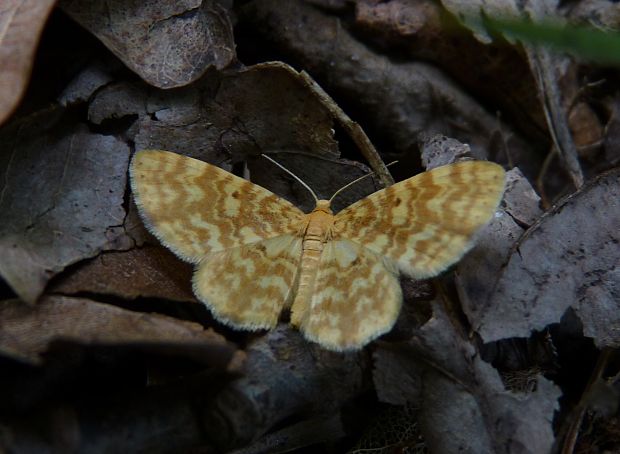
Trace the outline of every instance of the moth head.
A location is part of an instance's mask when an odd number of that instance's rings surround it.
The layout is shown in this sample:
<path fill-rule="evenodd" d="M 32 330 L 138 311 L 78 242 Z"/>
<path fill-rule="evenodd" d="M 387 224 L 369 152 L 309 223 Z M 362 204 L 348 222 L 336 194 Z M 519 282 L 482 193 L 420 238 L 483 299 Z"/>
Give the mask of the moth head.
<path fill-rule="evenodd" d="M 317 200 L 316 205 L 316 206 L 313 211 L 314 212 L 321 211 L 329 214 L 333 214 L 332 210 L 331 209 L 331 200 Z"/>

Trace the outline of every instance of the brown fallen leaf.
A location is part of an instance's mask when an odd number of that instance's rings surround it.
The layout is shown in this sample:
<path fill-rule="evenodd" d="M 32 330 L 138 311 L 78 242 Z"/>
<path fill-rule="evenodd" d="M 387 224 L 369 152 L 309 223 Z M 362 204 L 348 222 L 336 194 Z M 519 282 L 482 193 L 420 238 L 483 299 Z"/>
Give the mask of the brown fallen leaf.
<path fill-rule="evenodd" d="M 212 157 L 207 161 L 222 160 L 222 154 L 232 156 L 234 161 L 259 153 L 292 152 L 315 154 L 334 158 L 338 156 L 337 143 L 333 137 L 333 120 L 328 110 L 303 83 L 296 71 L 283 63 L 265 63 L 250 67 L 244 70 L 211 77 L 201 82 L 199 86 L 177 93 L 159 92 L 149 99 L 149 110 L 152 118 L 143 117 L 140 122 L 136 142 L 136 149 L 169 147 L 174 140 L 184 148 L 180 150 L 192 156 Z M 200 145 L 196 142 L 198 133 L 201 141 Z"/>
<path fill-rule="evenodd" d="M 218 162 L 232 155 L 235 163 L 250 154 L 257 155 L 261 152 L 296 152 L 321 155 L 334 158 L 338 156 L 337 143 L 333 137 L 333 120 L 328 110 L 305 85 L 296 71 L 283 63 L 265 63 L 235 72 L 211 74 L 195 84 L 171 92 L 147 90 L 143 85 L 124 83 L 112 84 L 99 91 L 89 106 L 88 118 L 98 124 L 106 120 L 134 114 L 140 116 L 135 132 L 136 149 L 152 148 L 173 150 L 211 162 Z"/>
<path fill-rule="evenodd" d="M 4 176 L 0 189 L 0 210 L 4 215 L 0 228 L 0 274 L 23 301 L 31 303 L 37 300 L 50 278 L 72 263 L 95 256 L 102 250 L 117 249 L 128 249 L 132 243 L 122 226 L 125 215 L 123 206 L 129 151 L 127 145 L 115 137 L 92 133 L 62 109 L 52 109 L 34 114 L 4 128 L 0 133 L 0 171 Z"/>
<path fill-rule="evenodd" d="M 147 314 L 131 311 L 81 298 L 52 296 L 43 298 L 37 306 L 27 306 L 17 300 L 7 300 L 0 302 L 0 350 L 3 354 L 29 363 L 36 364 L 42 362 L 42 354 L 46 352 L 53 341 L 70 341 L 84 345 L 129 345 L 149 347 L 176 355 L 186 356 L 224 368 L 232 358 L 235 348 L 222 337 L 209 329 L 205 330 L 201 325 L 157 314 Z"/>
<path fill-rule="evenodd" d="M 231 24 L 226 7 L 220 2 L 213 0 L 185 0 L 178 2 L 164 2 L 157 0 L 135 0 L 116 2 L 103 2 L 96 0 L 61 0 L 58 5 L 70 16 L 96 36 L 119 58 L 149 84 L 162 88 L 170 88 L 184 86 L 200 78 L 210 66 L 221 69 L 229 65 L 236 57 Z"/>
<path fill-rule="evenodd" d="M 479 313 L 470 321 L 486 342 L 512 337 L 528 337 L 533 330 L 539 330 L 550 324 L 559 322 L 567 310 L 572 307 L 583 324 L 584 336 L 592 337 L 598 347 L 616 347 L 620 345 L 620 255 L 618 228 L 620 221 L 620 170 L 615 169 L 592 180 L 581 189 L 556 205 L 525 233 L 513 249 L 489 299 L 476 301 Z"/>
<path fill-rule="evenodd" d="M 21 100 L 29 81 L 35 53 L 41 33 L 49 15 L 57 0 L 5 0 L 0 5 L 0 125 L 8 118 Z"/>
<path fill-rule="evenodd" d="M 98 125 L 107 120 L 113 120 L 136 114 L 145 114 L 146 92 L 146 86 L 143 84 L 133 84 L 125 82 L 115 83 L 113 82 L 99 90 L 89 103 L 88 110 L 88 120 L 93 123 Z M 89 67 L 82 73 L 91 71 Z M 76 94 L 70 93 L 72 97 Z"/>
<path fill-rule="evenodd" d="M 61 276 L 47 291 L 51 293 L 58 293 L 67 295 L 85 293 L 116 296 L 128 300 L 140 297 L 151 297 L 183 302 L 195 302 L 191 287 L 192 266 L 181 261 L 166 249 L 161 247 L 148 246 L 120 252 L 106 252 L 78 266 L 65 276 Z"/>

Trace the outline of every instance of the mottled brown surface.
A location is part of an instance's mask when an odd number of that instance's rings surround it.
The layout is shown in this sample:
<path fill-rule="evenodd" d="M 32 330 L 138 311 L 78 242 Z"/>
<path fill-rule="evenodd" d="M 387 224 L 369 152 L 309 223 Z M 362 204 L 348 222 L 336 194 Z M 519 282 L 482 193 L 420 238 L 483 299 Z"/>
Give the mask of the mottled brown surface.
<path fill-rule="evenodd" d="M 221 70 L 235 60 L 235 48 L 232 33 L 232 28 L 227 9 L 218 1 L 185 0 L 174 2 L 159 2 L 155 0 L 140 0 L 118 1 L 62 0 L 59 5 L 75 20 L 94 34 L 128 66 L 150 84 L 162 88 L 172 88 L 186 85 L 198 79 L 211 65 Z"/>
<path fill-rule="evenodd" d="M 92 259 L 81 263 L 69 275 L 63 275 L 50 286 L 49 292 L 68 295 L 85 294 L 111 295 L 129 299 L 144 297 L 164 298 L 174 301 L 197 301 L 192 293 L 191 284 L 192 269 L 190 265 L 181 261 L 166 249 L 160 247 L 146 246 L 139 248 L 135 248 L 127 251 L 109 252 Z"/>

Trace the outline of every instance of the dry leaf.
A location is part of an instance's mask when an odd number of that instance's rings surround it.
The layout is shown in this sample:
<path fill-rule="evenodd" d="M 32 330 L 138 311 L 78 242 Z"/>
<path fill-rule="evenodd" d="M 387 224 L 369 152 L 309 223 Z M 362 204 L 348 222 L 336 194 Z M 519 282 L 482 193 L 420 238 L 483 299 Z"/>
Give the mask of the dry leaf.
<path fill-rule="evenodd" d="M 110 305 L 95 302 L 88 299 L 52 296 L 43 298 L 37 306 L 27 306 L 16 300 L 7 300 L 0 302 L 0 322 L 2 326 L 0 333 L 0 349 L 5 355 L 32 363 L 39 363 L 53 341 L 69 341 L 81 344 L 158 346 L 163 351 L 199 358 L 206 362 L 212 361 L 223 368 L 230 360 L 235 349 L 221 336 L 195 323 L 175 319 L 162 315 L 133 312 Z"/>
<path fill-rule="evenodd" d="M 40 296 L 48 280 L 67 266 L 80 260 L 94 256 L 105 249 L 128 249 L 132 242 L 125 234 L 122 226 L 125 215 L 123 206 L 129 151 L 128 146 L 114 137 L 90 133 L 85 126 L 77 125 L 74 119 L 59 109 L 39 113 L 4 128 L 0 134 L 0 170 L 4 177 L 0 191 L 0 212 L 8 214 L 0 227 L 0 274 L 24 301 L 33 302 Z"/>
<path fill-rule="evenodd" d="M 216 0 L 188 0 L 169 2 L 157 0 L 102 1 L 94 0 L 61 0 L 60 7 L 79 23 L 100 39 L 118 58 L 150 84 L 162 88 L 172 88 L 186 85 L 200 78 L 210 66 L 221 69 L 229 65 L 235 58 L 235 46 L 232 33 L 232 28 L 226 7 Z"/>
<path fill-rule="evenodd" d="M 620 172 L 616 169 L 600 176 L 587 184 L 581 190 L 562 201 L 546 214 L 520 239 L 505 265 L 489 301 L 477 300 L 478 314 L 471 322 L 486 342 L 512 337 L 528 337 L 532 330 L 539 330 L 550 324 L 559 322 L 569 307 L 574 309 L 583 324 L 584 335 L 591 337 L 599 348 L 606 346 L 616 347 L 620 345 L 620 253 L 618 231 L 620 223 Z"/>
<path fill-rule="evenodd" d="M 55 4 L 55 0 L 4 0 L 0 5 L 0 125 L 6 120 L 16 107 L 21 99 L 28 84 L 36 50 L 41 33 L 51 11 Z"/>
<path fill-rule="evenodd" d="M 122 82 L 120 83 L 111 83 L 101 89 L 90 101 L 88 111 L 88 120 L 93 123 L 99 125 L 108 120 L 115 120 L 129 116 L 146 114 L 146 107 L 147 99 L 146 88 L 141 84 L 133 84 Z"/>
<path fill-rule="evenodd" d="M 300 80 L 297 72 L 287 65 L 280 63 L 266 63 L 250 67 L 242 71 L 204 80 L 199 86 L 179 93 L 159 93 L 149 99 L 148 108 L 153 118 L 142 118 L 136 138 L 136 149 L 159 148 L 185 152 L 191 156 L 212 157 L 206 161 L 221 160 L 221 153 L 232 154 L 235 161 L 250 154 L 274 152 L 293 152 L 323 155 L 327 157 L 338 157 L 337 144 L 333 137 L 333 121 L 328 110 Z M 175 143 L 179 145 L 165 147 Z"/>
<path fill-rule="evenodd" d="M 121 252 L 107 252 L 78 265 L 65 276 L 61 275 L 57 281 L 49 287 L 49 292 L 67 295 L 85 293 L 103 295 L 113 295 L 127 300 L 142 297 L 150 297 L 182 302 L 191 301 L 196 301 L 191 288 L 191 266 L 180 261 L 166 249 L 158 247 L 143 247 Z"/>
<path fill-rule="evenodd" d="M 409 344 L 388 346 L 378 349 L 375 353 L 374 379 L 380 399 L 386 398 L 390 403 L 399 404 L 410 402 L 419 407 L 417 416 L 423 436 L 431 452 L 460 452 L 531 453 L 549 452 L 554 440 L 552 422 L 560 394 L 559 388 L 542 376 L 538 376 L 536 390 L 531 393 L 514 393 L 506 390 L 497 370 L 482 360 L 473 343 L 469 342 L 448 318 L 441 305 L 434 304 L 433 318 L 421 328 Z"/>
<path fill-rule="evenodd" d="M 99 62 L 96 62 L 83 70 L 73 78 L 58 97 L 58 102 L 63 106 L 87 101 L 98 89 L 113 81 L 113 77 L 109 72 L 110 68 Z"/>
<path fill-rule="evenodd" d="M 368 357 L 362 352 L 344 354 L 331 352 L 306 342 L 301 335 L 286 325 L 280 325 L 274 330 L 256 339 L 248 348 L 244 370 L 245 376 L 231 382 L 217 397 L 213 406 L 208 409 L 205 424 L 209 437 L 216 441 L 221 451 L 244 445 L 259 437 L 276 424 L 284 420 L 314 413 L 325 415 L 338 411 L 342 404 L 363 392 L 368 384 L 364 379 L 364 371 L 368 366 Z"/>
<path fill-rule="evenodd" d="M 315 154 L 333 158 L 338 157 L 337 144 L 333 137 L 333 121 L 328 110 L 303 83 L 296 71 L 283 63 L 264 63 L 238 72 L 223 74 L 211 74 L 192 86 L 169 92 L 147 92 L 143 86 L 124 83 L 111 85 L 98 92 L 89 107 L 89 118 L 96 123 L 133 114 L 140 115 L 135 138 L 137 149 L 172 149 L 210 162 L 221 161 L 232 154 L 235 162 L 249 154 L 257 155 L 261 152 L 291 152 Z"/>

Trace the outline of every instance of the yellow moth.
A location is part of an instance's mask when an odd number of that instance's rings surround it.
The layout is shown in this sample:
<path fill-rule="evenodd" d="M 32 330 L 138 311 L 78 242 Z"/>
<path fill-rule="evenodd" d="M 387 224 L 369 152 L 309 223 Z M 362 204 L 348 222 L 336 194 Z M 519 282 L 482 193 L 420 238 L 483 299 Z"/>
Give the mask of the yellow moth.
<path fill-rule="evenodd" d="M 167 151 L 146 150 L 136 153 L 130 168 L 132 190 L 145 225 L 166 246 L 181 258 L 195 265 L 193 288 L 197 298 L 205 304 L 219 321 L 236 328 L 252 330 L 274 328 L 284 307 L 291 309 L 291 322 L 309 339 L 328 349 L 339 351 L 358 349 L 392 328 L 400 310 L 402 296 L 398 273 L 414 278 L 427 278 L 437 275 L 461 258 L 473 245 L 473 235 L 491 219 L 502 197 L 505 177 L 500 165 L 482 161 L 466 161 L 440 167 L 405 180 L 370 195 L 334 215 L 327 200 L 316 200 L 316 208 L 307 215 L 289 202 L 261 187 L 207 163 Z"/>

